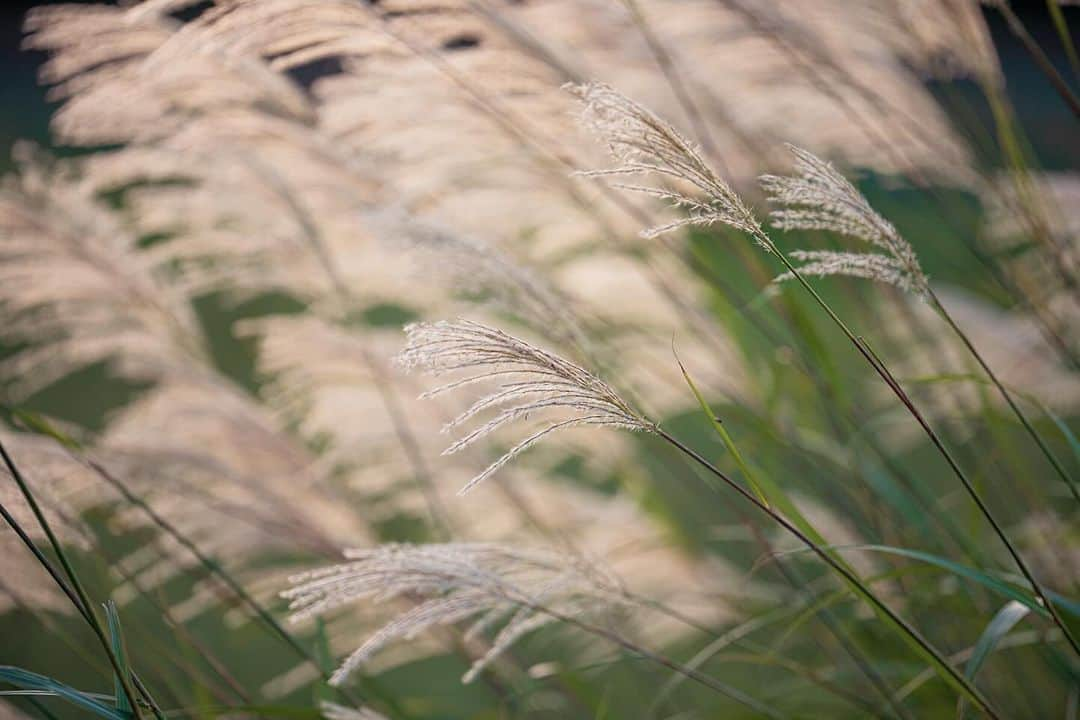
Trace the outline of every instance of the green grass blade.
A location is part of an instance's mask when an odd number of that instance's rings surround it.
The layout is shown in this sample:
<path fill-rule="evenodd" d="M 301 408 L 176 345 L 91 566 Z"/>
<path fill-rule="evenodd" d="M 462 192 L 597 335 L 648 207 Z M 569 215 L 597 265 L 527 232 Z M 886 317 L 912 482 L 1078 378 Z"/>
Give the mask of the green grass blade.
<path fill-rule="evenodd" d="M 829 548 L 834 551 L 855 550 L 884 553 L 903 557 L 932 565 L 977 583 L 998 594 L 1020 603 L 1046 619 L 1051 616 L 1030 590 L 1001 579 L 983 571 L 925 552 L 881 545 L 848 545 Z M 1054 604 L 1080 618 L 1080 603 L 1053 592 L 1047 592 Z M 801 548 L 790 551 L 784 554 L 806 553 L 810 551 Z"/>
<path fill-rule="evenodd" d="M 72 704 L 82 708 L 108 720 L 130 720 L 131 716 L 130 712 L 124 712 L 110 707 L 100 702 L 89 695 L 51 678 L 36 673 L 12 666 L 0 666 L 0 680 L 22 689 L 38 691 L 63 699 Z"/>
<path fill-rule="evenodd" d="M 704 413 L 728 450 L 757 498 L 767 507 L 775 507 L 817 544 L 827 549 L 830 544 L 815 528 L 790 499 L 786 492 L 766 474 L 756 474 L 741 454 L 727 430 L 699 390 L 679 358 L 675 353 L 675 358 L 686 382 Z M 854 572 L 837 554 L 831 553 L 836 561 L 844 565 L 849 571 Z"/>
<path fill-rule="evenodd" d="M 998 611 L 982 633 L 977 641 L 972 654 L 965 668 L 965 677 L 973 680 L 990 654 L 995 649 L 1002 638 L 1010 632 L 1015 625 L 1019 622 L 1030 612 L 1030 608 L 1016 601 L 1010 601 Z M 960 720 L 964 717 L 966 706 L 965 698 L 959 698 L 957 708 L 957 718 Z"/>
<path fill-rule="evenodd" d="M 70 583 L 71 593 L 67 593 L 78 610 L 92 630 L 108 657 L 110 663 L 120 678 L 124 693 L 128 696 L 132 716 L 139 720 L 142 714 L 135 704 L 135 693 L 126 677 L 119 674 L 120 668 L 108 639 L 68 556 L 49 523 L 24 476 L 2 442 L 0 442 L 0 456 L 10 476 L 17 486 L 58 559 Z M 57 575 L 53 575 L 62 589 L 67 588 L 67 584 Z"/>
<path fill-rule="evenodd" d="M 684 366 L 673 347 L 672 349 L 685 381 L 696 399 L 702 411 L 708 418 L 711 424 L 732 456 L 740 470 L 758 499 L 768 506 L 770 504 L 768 498 L 760 486 L 754 474 L 750 469 L 717 415 L 713 411 Z"/>
<path fill-rule="evenodd" d="M 115 603 L 110 599 L 104 606 L 112 648 L 122 671 L 127 678 L 131 678 L 131 674 L 118 613 Z M 122 712 L 131 713 L 131 706 L 124 692 L 122 680 L 119 675 L 114 673 L 115 677 L 115 707 Z"/>
<path fill-rule="evenodd" d="M 13 417 L 25 425 L 32 432 L 50 437 L 66 448 L 76 450 L 81 448 L 80 444 L 68 435 L 59 430 L 51 423 L 41 415 L 18 408 L 11 408 L 10 411 Z"/>
<path fill-rule="evenodd" d="M 313 655 L 316 661 L 322 668 L 332 667 L 333 661 L 333 654 L 331 649 L 325 621 L 321 617 L 316 620 L 315 628 L 314 647 Z M 314 699 L 317 704 L 322 701 L 328 701 L 333 699 L 333 694 L 326 684 L 317 684 L 314 689 Z"/>
<path fill-rule="evenodd" d="M 1072 36 L 1062 9 L 1058 6 L 1058 0 L 1046 0 L 1047 8 L 1056 30 L 1064 48 L 1074 74 L 1080 77 L 1080 62 L 1075 45 L 1072 40 Z"/>

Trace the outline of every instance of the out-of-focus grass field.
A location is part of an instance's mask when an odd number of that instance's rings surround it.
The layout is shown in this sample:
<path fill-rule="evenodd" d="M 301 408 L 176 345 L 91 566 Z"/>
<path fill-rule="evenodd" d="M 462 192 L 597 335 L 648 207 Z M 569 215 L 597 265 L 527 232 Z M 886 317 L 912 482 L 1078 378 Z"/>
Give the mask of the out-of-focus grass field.
<path fill-rule="evenodd" d="M 978 199 L 956 190 L 906 188 L 890 178 L 866 175 L 859 184 L 873 205 L 911 241 L 929 277 L 999 305 L 1003 298 L 959 238 L 983 232 Z M 648 437 L 637 440 L 638 460 L 646 478 L 639 501 L 668 523 L 685 546 L 732 558 L 745 568 L 759 557 L 751 545 L 725 542 L 693 530 L 738 523 L 738 510 L 719 505 L 691 469 L 662 453 Z M 1072 117 L 1001 22 L 990 25 L 1005 69 L 1009 93 L 1037 164 L 1043 170 L 1080 171 L 1080 134 Z M 89 631 L 73 617 L 50 616 L 61 632 L 47 632 L 27 613 L 16 610 L 0 617 L 0 662 L 31 668 L 48 668 L 49 674 L 83 688 L 111 688 L 109 676 L 92 676 L 84 656 L 94 644 Z M 0 172 L 10 169 L 8 150 L 17 137 L 48 144 L 49 106 L 34 78 L 42 56 L 18 52 L 20 5 L 12 2 L 2 9 L 0 32 Z M 772 343 L 762 337 L 746 310 L 760 304 L 761 278 L 769 275 L 766 260 L 747 244 L 697 230 L 690 238 L 701 264 L 718 270 L 732 265 L 733 252 L 743 266 L 760 271 L 725 274 L 730 286 L 712 298 L 712 311 L 748 355 L 773 352 Z M 413 699 L 412 709 L 423 717 L 499 718 L 496 697 L 482 687 L 461 687 L 459 680 L 467 665 L 451 657 L 438 657 L 409 663 L 379 676 L 391 692 Z M 742 408 L 717 402 L 712 406 L 730 428 L 743 453 L 790 488 L 828 497 L 835 478 L 850 471 L 822 456 L 816 465 L 807 465 L 805 453 L 755 425 L 756 419 Z M 230 629 L 219 614 L 204 614 L 188 628 L 224 660 L 240 683 L 254 686 L 295 666 L 294 660 L 279 651 L 275 640 L 252 622 Z M 30 400 L 27 408 L 95 429 L 136 390 L 95 367 L 68 378 Z M 287 301 L 267 297 L 232 308 L 210 296 L 198 304 L 218 364 L 248 387 L 256 386 L 253 343 L 235 338 L 229 330 L 238 318 L 260 314 Z M 653 700 L 637 679 L 655 671 L 625 658 L 604 667 L 603 683 L 582 683 L 575 688 L 588 706 L 610 708 L 610 717 L 627 717 Z M 793 287 L 782 290 L 813 331 L 822 368 L 835 377 L 868 378 L 868 370 Z M 1039 465 L 1039 455 L 1010 416 L 989 414 L 986 419 L 1001 455 L 965 453 L 961 459 L 976 468 L 1001 464 L 1020 468 Z M 124 628 L 143 659 L 172 648 L 171 632 L 152 603 L 142 598 L 124 607 Z M 986 137 L 989 113 L 978 93 L 965 81 L 935 83 L 934 94 L 970 138 Z M 869 284 L 844 281 L 822 283 L 821 294 L 856 325 L 871 325 L 880 290 Z M 793 407 L 809 427 L 829 423 L 821 401 L 792 370 L 789 378 L 780 369 L 774 377 L 776 399 Z M 921 441 L 902 459 L 907 473 L 923 481 L 922 491 L 929 499 L 949 496 L 951 485 L 930 445 Z M 684 414 L 664 419 L 664 425 L 699 448 L 721 448 L 695 408 L 688 404 Z M 1039 2 L 1016 5 L 1041 45 L 1060 61 L 1059 44 Z M 171 707 L 185 699 L 194 704 L 213 705 L 211 698 L 189 696 L 186 681 L 166 667 L 155 673 L 155 683 Z M 109 585 L 106 560 L 96 553 L 76 555 L 86 585 L 103 598 Z M 399 525 L 384 528 L 388 539 L 427 540 L 423 527 L 403 516 Z M 753 682 L 762 669 L 749 665 L 725 667 L 724 680 L 736 686 Z M 863 467 L 864 476 L 882 496 L 900 496 L 885 475 Z M 281 704 L 296 703 L 296 717 L 314 717 L 306 688 L 283 698 Z M 964 612 L 965 595 L 941 596 L 940 617 Z M 146 540 L 139 532 L 111 540 L 118 557 Z M 980 517 L 966 508 L 951 517 L 960 528 L 979 528 Z M 387 307 L 384 315 L 395 324 L 412 316 L 412 307 Z M 1002 164 L 990 145 L 975 145 L 988 169 Z M 794 233 L 779 237 L 782 246 L 802 247 L 807 236 Z M 585 480 L 571 461 L 563 466 L 567 483 Z M 832 512 L 843 513 L 853 495 L 836 494 Z M 918 520 L 921 512 L 898 499 L 897 512 Z M 626 478 L 588 478 L 611 489 L 624 485 Z M 558 661 L 559 646 L 537 639 L 545 654 Z M 792 344 L 799 342 L 777 321 L 771 329 Z M 1057 438 L 1052 443 L 1060 457 L 1070 457 L 1071 448 Z M 167 587 L 176 593 L 191 579 L 178 577 Z M 1080 8 L 1068 13 L 1072 28 L 1080 27 Z M 839 398 L 836 407 L 855 408 L 854 398 Z M 1080 432 L 1080 418 L 1063 418 L 1067 424 Z M 809 559 L 794 558 L 793 564 L 815 567 Z M 861 638 L 876 647 L 881 637 Z M 620 697 L 609 696 L 609 688 L 619 688 Z M 384 321 L 374 313 L 369 322 Z M 898 348 L 884 348 L 893 357 Z"/>

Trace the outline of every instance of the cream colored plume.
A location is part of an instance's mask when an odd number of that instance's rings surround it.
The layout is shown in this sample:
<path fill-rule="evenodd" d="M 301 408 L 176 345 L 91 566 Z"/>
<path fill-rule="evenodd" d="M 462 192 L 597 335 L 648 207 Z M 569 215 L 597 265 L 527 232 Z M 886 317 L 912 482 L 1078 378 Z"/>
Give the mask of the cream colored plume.
<path fill-rule="evenodd" d="M 406 326 L 407 344 L 397 358 L 399 365 L 408 370 L 420 370 L 434 375 L 457 374 L 457 378 L 426 392 L 425 397 L 433 397 L 482 382 L 494 384 L 497 389 L 476 401 L 444 426 L 446 433 L 487 412 L 496 411 L 494 416 L 451 444 L 443 454 L 454 454 L 491 434 L 504 425 L 527 420 L 531 415 L 554 411 L 561 411 L 566 417 L 552 422 L 519 442 L 466 484 L 459 493 L 465 493 L 550 433 L 572 427 L 589 426 L 651 431 L 656 427 L 628 405 L 610 385 L 578 365 L 496 329 L 474 322 L 461 320 L 453 322 L 419 323 Z"/>
<path fill-rule="evenodd" d="M 133 380 L 152 380 L 185 372 L 186 359 L 204 354 L 193 313 L 185 298 L 167 284 L 162 269 L 136 250 L 137 239 L 84 185 L 80 177 L 62 167 L 50 170 L 47 159 L 34 158 L 28 145 L 18 148 L 19 172 L 6 178 L 0 186 L 0 296 L 7 318 L 0 332 L 9 343 L 27 346 L 0 363 L 0 371 L 11 396 L 22 399 L 75 371 L 101 361 L 109 361 L 117 371 Z"/>
<path fill-rule="evenodd" d="M 600 614 L 606 607 L 622 601 L 618 580 L 606 573 L 600 565 L 570 562 L 560 553 L 490 544 L 452 543 L 436 545 L 383 545 L 373 549 L 347 550 L 347 562 L 292 577 L 294 586 L 282 594 L 289 599 L 294 621 L 324 614 L 342 606 L 366 600 L 379 604 L 405 595 L 424 599 L 376 631 L 341 664 L 330 681 L 338 686 L 383 647 L 441 625 L 470 622 L 466 637 L 498 629 L 488 652 L 475 661 L 462 680 L 467 683 L 524 635 L 564 618 Z"/>
<path fill-rule="evenodd" d="M 884 252 L 793 251 L 790 255 L 805 264 L 798 268 L 801 274 L 809 276 L 845 275 L 870 279 L 893 285 L 923 298 L 929 293 L 929 284 L 913 248 L 891 223 L 873 209 L 863 195 L 829 163 L 801 148 L 788 146 L 796 159 L 793 176 L 764 175 L 759 179 L 776 209 L 771 212 L 772 225 L 785 230 L 823 230 L 858 239 Z M 791 280 L 795 275 L 789 272 L 778 277 L 777 281 Z"/>

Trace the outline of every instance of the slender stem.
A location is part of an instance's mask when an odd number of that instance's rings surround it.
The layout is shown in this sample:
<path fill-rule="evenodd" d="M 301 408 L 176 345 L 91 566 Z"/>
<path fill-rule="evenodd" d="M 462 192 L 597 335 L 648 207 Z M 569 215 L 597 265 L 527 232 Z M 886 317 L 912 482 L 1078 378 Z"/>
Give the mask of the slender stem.
<path fill-rule="evenodd" d="M 1011 9 L 1007 0 L 997 0 L 993 5 L 1004 17 L 1011 31 L 1015 34 L 1041 71 L 1045 75 L 1061 98 L 1076 117 L 1080 120 L 1080 98 L 1075 94 L 1036 41 L 1027 30 L 1021 21 Z"/>
<path fill-rule="evenodd" d="M 764 505 L 772 507 L 769 498 L 755 474 L 743 457 L 737 446 L 721 421 L 707 403 L 676 354 L 676 360 L 688 385 L 718 434 L 756 496 Z M 903 708 L 893 702 L 891 690 L 870 663 L 866 661 L 858 647 L 843 635 L 828 611 L 824 609 L 818 613 L 822 623 L 835 637 L 843 649 L 874 687 L 893 708 L 897 715 L 902 718 L 908 717 Z M 780 504 L 812 538 L 824 545 L 823 540 L 804 519 L 800 517 L 793 505 L 784 502 Z M 787 569 L 781 562 L 776 566 L 783 579 L 797 592 L 801 591 L 803 582 L 797 571 Z M 763 549 L 769 554 L 772 550 L 769 541 L 751 524 L 743 518 Z M 777 498 L 782 500 L 785 496 L 777 490 Z"/>
<path fill-rule="evenodd" d="M 883 614 L 923 651 L 935 659 L 948 674 L 951 682 L 964 689 L 976 702 L 982 711 L 992 718 L 1000 717 L 979 690 L 947 661 L 943 655 L 912 626 L 899 616 L 862 583 L 860 579 L 792 523 L 770 506 L 763 503 L 751 492 L 735 481 L 701 455 L 661 428 L 657 428 L 656 432 L 663 439 L 696 462 L 735 491 L 769 517 L 821 559 L 866 601 Z"/>
<path fill-rule="evenodd" d="M 151 695 L 149 691 L 137 674 L 133 670 L 131 676 L 135 688 L 150 708 L 153 714 L 157 720 L 166 720 L 165 716 L 162 710 Z"/>
<path fill-rule="evenodd" d="M 1074 651 L 1080 656 L 1080 645 L 1056 609 L 1042 586 L 1035 577 L 976 488 L 935 431 L 883 362 L 874 352 L 867 342 L 854 334 L 788 259 L 762 231 L 754 235 L 762 241 L 771 252 L 779 258 L 785 267 L 835 323 L 893 392 L 923 429 L 929 439 L 945 460 L 979 510 L 991 526 L 1021 572 L 1031 585 L 1040 602 L 1048 611 L 1053 621 L 1062 631 Z"/>
<path fill-rule="evenodd" d="M 0 516 L 15 532 L 20 539 L 50 576 L 56 584 L 84 619 L 89 623 L 90 621 L 83 606 L 66 582 L 48 559 L 44 555 L 22 527 L 1 502 L 0 505 Z"/>
<path fill-rule="evenodd" d="M 1080 489 L 1061 464 L 1029 421 L 995 373 L 991 369 L 986 361 L 967 335 L 958 325 L 931 289 L 929 295 L 932 304 L 942 318 L 955 333 L 972 355 L 994 385 L 1008 405 L 1058 474 L 1068 486 L 1074 498 L 1080 503 Z"/>
<path fill-rule="evenodd" d="M 522 602 L 531 609 L 547 615 L 563 623 L 575 626 L 584 631 L 605 639 L 632 653 L 639 655 L 751 708 L 771 718 L 782 718 L 777 713 L 741 691 L 726 685 L 691 667 L 682 664 L 664 655 L 641 646 L 613 631 L 541 605 Z"/>
<path fill-rule="evenodd" d="M 167 624 L 175 631 L 194 649 L 199 656 L 221 679 L 243 704 L 252 704 L 252 699 L 240 683 L 229 671 L 223 662 L 215 656 L 209 648 L 189 631 L 183 623 L 176 619 L 172 611 L 144 587 L 136 575 L 125 570 L 122 563 L 116 563 L 111 567 L 124 581 L 129 583 L 139 592 L 141 596 L 159 612 Z M 223 704 L 228 704 L 219 689 L 206 684 Z M 189 668 L 188 672 L 192 679 L 198 682 L 200 678 Z M 180 661 L 173 660 L 179 667 L 184 668 Z"/>
<path fill-rule="evenodd" d="M 329 681 L 330 674 L 314 654 L 297 641 L 279 622 L 228 573 L 214 560 L 202 552 L 197 545 L 134 493 L 121 481 L 105 468 L 93 460 L 82 458 L 85 463 L 108 484 L 119 492 L 128 501 L 140 508 L 155 524 L 187 550 L 208 570 L 222 582 L 284 642 L 300 657 L 310 663 L 325 681 Z M 381 700 L 394 709 L 399 716 L 404 717 L 396 703 L 384 693 L 377 693 Z M 347 691 L 339 688 L 345 698 L 353 702 L 357 702 Z"/>
<path fill-rule="evenodd" d="M 867 664 L 858 649 L 851 644 L 842 634 L 831 618 L 823 613 L 823 625 L 832 632 L 859 668 L 882 694 L 885 700 L 900 718 L 908 718 L 907 714 L 878 674 Z M 681 612 L 659 601 L 623 589 L 622 593 L 628 600 L 667 616 L 718 640 L 725 638 Z M 850 702 L 854 697 L 862 710 L 870 712 L 876 716 L 882 717 L 877 708 L 864 699 L 856 692 L 849 693 L 818 676 L 812 671 L 780 658 L 773 657 L 774 661 L 785 662 L 789 670 L 798 666 L 797 672 L 801 675 L 805 671 L 807 677 L 828 691 L 833 692 Z M 798 592 L 801 588 L 790 575 L 784 572 L 784 577 Z M 740 640 L 731 640 L 732 644 L 741 645 L 748 650 L 747 642 Z"/>
<path fill-rule="evenodd" d="M 49 564 L 44 565 L 50 574 L 74 603 L 102 645 L 113 668 L 123 691 L 131 707 L 135 720 L 140 720 L 142 716 L 136 694 L 132 687 L 128 674 L 122 667 L 100 623 L 72 565 L 42 511 L 22 474 L 7 451 L 6 447 L 0 441 L 0 456 L 18 487 L 57 556 L 70 582 L 70 589 L 65 585 Z M 20 538 L 32 548 L 33 544 L 24 532 L 19 531 Z M 37 549 L 33 547 L 35 556 L 40 562 L 44 558 Z M 5 510 L 4 517 L 11 524 L 12 520 Z"/>

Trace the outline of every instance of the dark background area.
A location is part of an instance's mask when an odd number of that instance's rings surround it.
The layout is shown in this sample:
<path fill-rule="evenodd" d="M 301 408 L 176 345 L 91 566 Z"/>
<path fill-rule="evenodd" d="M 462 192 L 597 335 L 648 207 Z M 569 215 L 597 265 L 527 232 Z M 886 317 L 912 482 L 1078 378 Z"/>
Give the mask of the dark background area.
<path fill-rule="evenodd" d="M 1047 170 L 1080 169 L 1080 138 L 1075 131 L 1075 119 L 995 10 L 984 8 L 1006 72 L 1008 88 L 1038 163 Z M 46 90 L 37 85 L 37 73 L 45 54 L 20 50 L 23 18 L 28 8 L 49 3 L 21 0 L 0 2 L 0 64 L 3 74 L 0 93 L 0 171 L 10 167 L 10 148 L 15 139 L 24 138 L 47 145 L 50 106 L 46 99 Z M 1055 62 L 1064 76 L 1075 84 L 1080 82 L 1070 71 L 1060 40 L 1051 22 L 1044 0 L 1013 1 L 1012 6 L 1039 43 Z M 955 103 L 964 107 L 964 113 L 950 112 L 960 122 L 988 124 L 987 112 L 976 89 L 965 81 L 935 84 L 934 90 L 951 111 Z M 1064 12 L 1074 35 L 1074 43 L 1080 45 L 1076 29 L 1080 27 L 1080 7 L 1065 7 Z M 996 158 L 984 152 L 986 163 L 996 164 Z"/>

